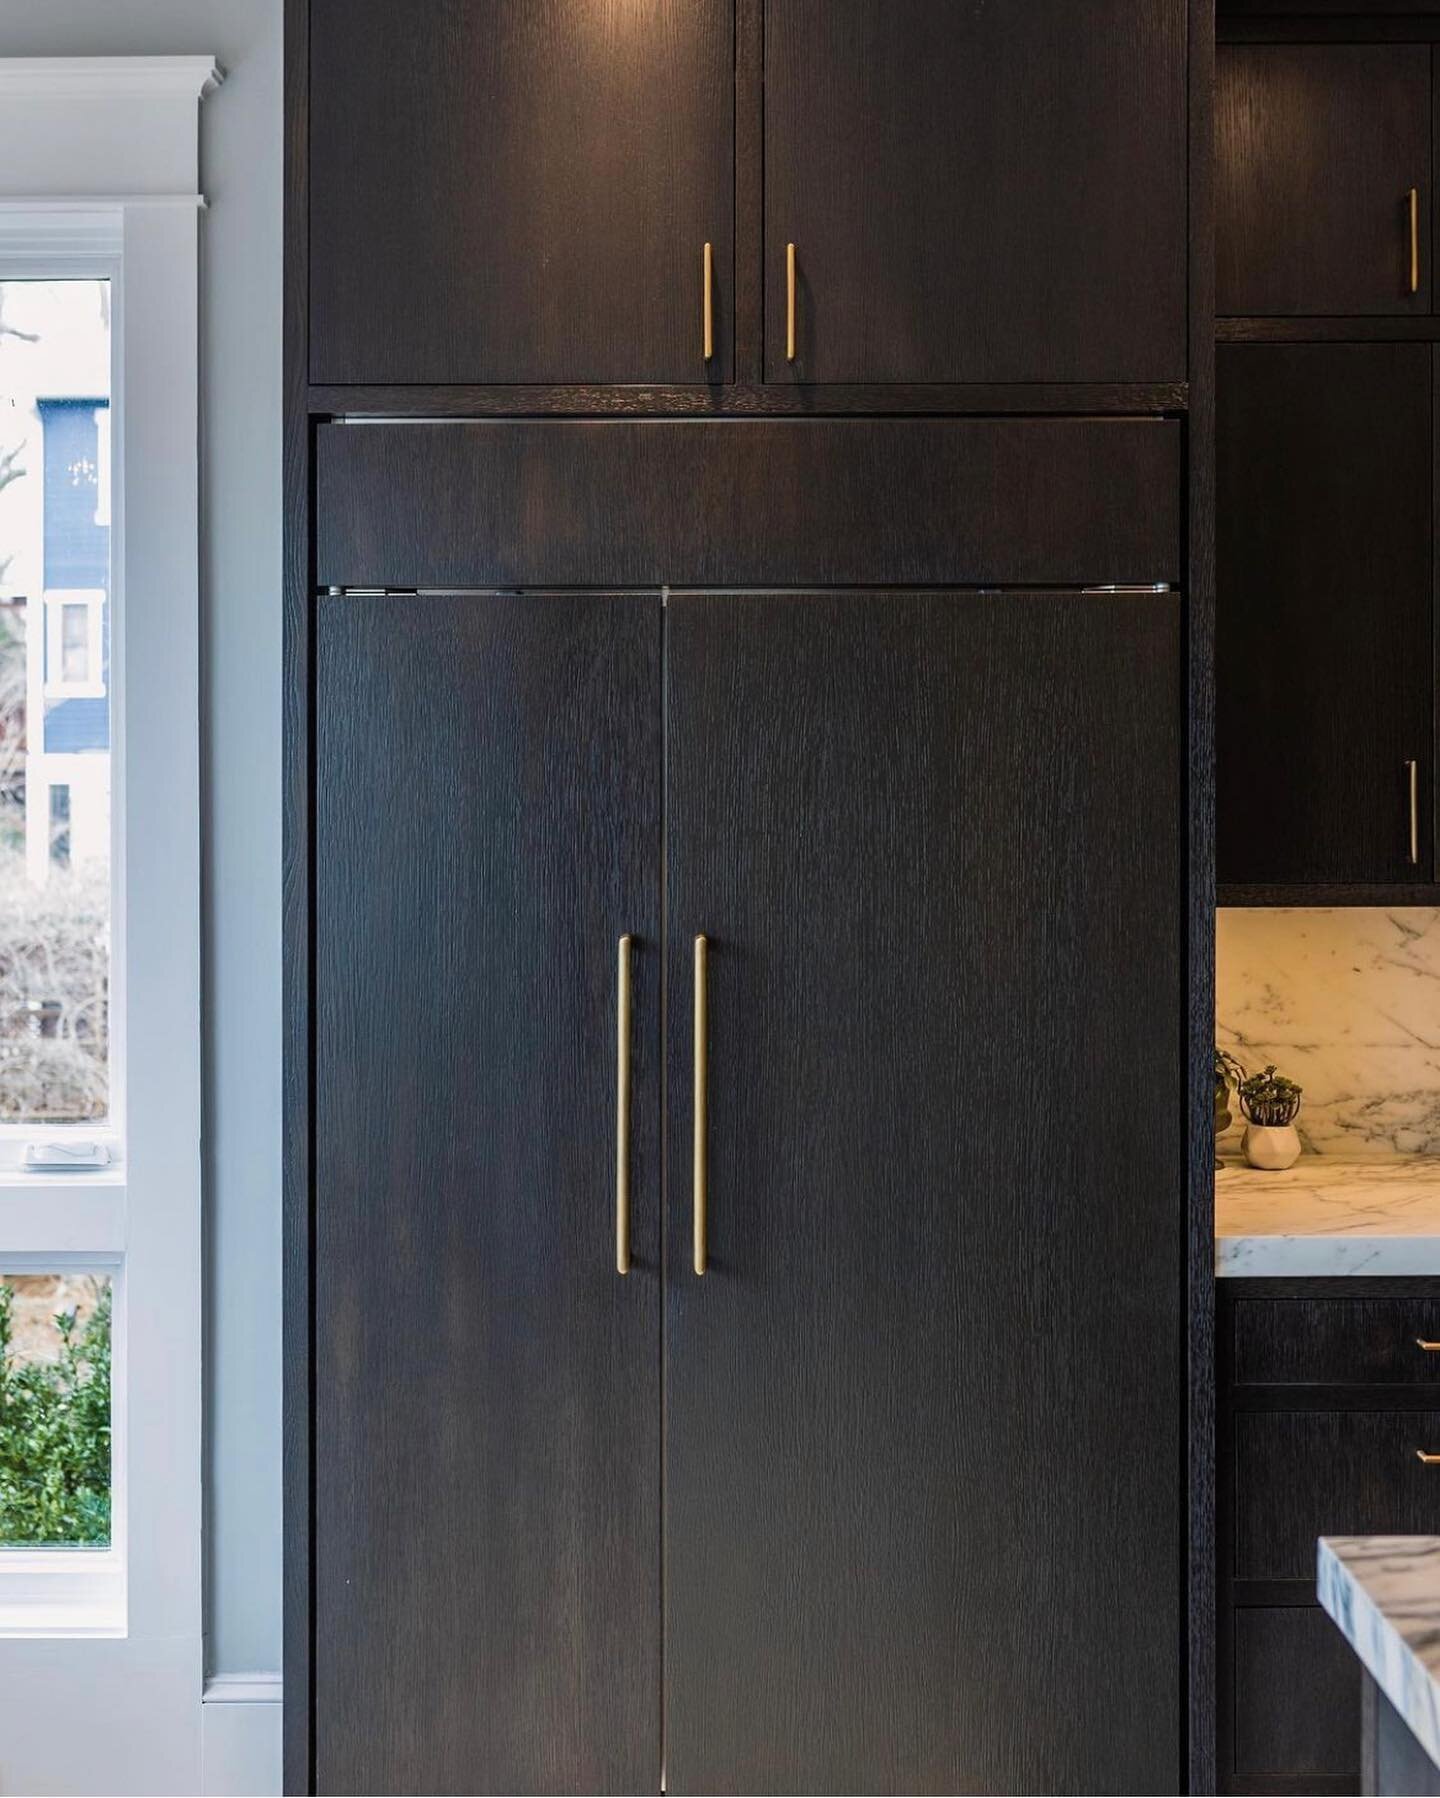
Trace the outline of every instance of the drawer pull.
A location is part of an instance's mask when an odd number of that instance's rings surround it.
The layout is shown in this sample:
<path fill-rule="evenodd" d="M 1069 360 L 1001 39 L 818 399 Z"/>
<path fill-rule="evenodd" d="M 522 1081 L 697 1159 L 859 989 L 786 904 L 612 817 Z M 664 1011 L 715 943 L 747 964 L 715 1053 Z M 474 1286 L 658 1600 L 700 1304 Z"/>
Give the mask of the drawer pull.
<path fill-rule="evenodd" d="M 1425 1465 L 1440 1465 L 1440 1453 L 1428 1453 L 1422 1450 L 1416 1450 L 1417 1458 Z"/>
<path fill-rule="evenodd" d="M 1408 854 L 1410 864 L 1418 866 L 1420 859 L 1419 789 L 1418 764 L 1414 759 L 1405 763 L 1407 773 L 1409 808 Z"/>
<path fill-rule="evenodd" d="M 1419 197 L 1417 188 L 1413 187 L 1407 191 L 1409 234 L 1409 290 L 1412 295 L 1418 293 L 1420 282 L 1419 249 Z"/>
<path fill-rule="evenodd" d="M 709 241 L 703 245 L 702 272 L 702 360 L 709 362 L 714 356 L 713 300 L 714 277 L 713 270 L 713 246 Z"/>
<path fill-rule="evenodd" d="M 1430 1352 L 1440 1352 L 1440 1341 L 1416 1338 L 1415 1342 L 1417 1347 L 1423 1351 Z"/>
<path fill-rule="evenodd" d="M 792 242 L 787 244 L 786 253 L 787 304 L 786 311 L 786 360 L 793 363 L 797 356 L 797 331 L 796 324 L 797 302 L 796 294 L 797 282 L 796 245 Z"/>

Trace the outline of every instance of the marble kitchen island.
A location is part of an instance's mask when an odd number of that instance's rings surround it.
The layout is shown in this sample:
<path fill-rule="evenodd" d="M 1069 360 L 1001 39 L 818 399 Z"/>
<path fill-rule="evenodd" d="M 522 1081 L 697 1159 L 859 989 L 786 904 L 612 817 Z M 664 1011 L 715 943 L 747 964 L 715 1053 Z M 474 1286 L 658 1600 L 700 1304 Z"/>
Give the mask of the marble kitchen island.
<path fill-rule="evenodd" d="M 1215 1273 L 1230 1277 L 1440 1276 L 1440 1156 L 1397 1155 L 1365 1160 L 1306 1154 L 1289 1171 L 1256 1171 L 1231 1158 L 1215 1175 Z"/>
<path fill-rule="evenodd" d="M 1380 1794 L 1440 1794 L 1440 1537 L 1430 1536 L 1322 1537 L 1318 1551 L 1317 1586 L 1321 1604 L 1350 1644 L 1364 1670 L 1361 1761 L 1364 1792 Z"/>

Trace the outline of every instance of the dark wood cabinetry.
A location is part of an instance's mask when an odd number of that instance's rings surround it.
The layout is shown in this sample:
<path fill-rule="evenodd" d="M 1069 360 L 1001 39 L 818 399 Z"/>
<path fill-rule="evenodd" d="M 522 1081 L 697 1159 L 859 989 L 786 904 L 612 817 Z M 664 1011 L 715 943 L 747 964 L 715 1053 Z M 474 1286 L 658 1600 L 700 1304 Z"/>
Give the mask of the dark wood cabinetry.
<path fill-rule="evenodd" d="M 1174 0 L 1110 0 L 1068 8 L 1037 0 L 999 6 L 940 7 L 927 0 L 767 0 L 765 48 L 765 378 L 822 382 L 1090 382 L 1177 379 L 1186 369 L 1184 251 L 1186 13 Z M 787 243 L 797 247 L 793 359 L 787 361 Z"/>
<path fill-rule="evenodd" d="M 1207 229 L 1211 45 L 1207 1 L 710 0 L 593 6 L 577 0 L 287 0 L 286 1786 L 293 1791 L 1176 1791 L 1213 1781 L 1209 1049 L 1211 407 L 1208 260 L 1187 257 L 1187 225 Z M 1128 1110 L 1137 1053 L 1147 1069 L 1147 1128 L 1096 1148 L 1095 1118 Z M 694 938 L 706 936 L 706 1003 L 697 1045 Z M 707 1267 L 694 1271 L 694 1198 L 704 1189 Z M 788 356 L 787 244 L 795 244 L 794 360 Z M 619 937 L 630 936 L 631 1008 L 616 977 Z M 631 1262 L 616 1266 L 624 1185 Z M 714 355 L 704 357 L 706 243 Z"/>
<path fill-rule="evenodd" d="M 1423 1349 L 1440 1311 L 1440 1281 L 1338 1279 L 1219 1281 L 1220 1459 L 1220 1790 L 1248 1794 L 1350 1793 L 1360 1791 L 1360 1670 L 1352 1651 L 1316 1601 L 1315 1544 L 1319 1535 L 1435 1533 L 1440 1527 L 1440 1481 L 1416 1453 L 1440 1442 L 1440 1356 Z"/>
<path fill-rule="evenodd" d="M 1221 344 L 1217 372 L 1217 572 L 1218 856 L 1221 881 L 1283 883 L 1429 882 L 1433 873 L 1435 660 L 1433 619 L 1431 347 L 1393 344 Z"/>
<path fill-rule="evenodd" d="M 310 379 L 330 385 L 729 383 L 740 360 L 758 371 L 763 283 L 764 379 L 787 383 L 1183 383 L 1186 375 L 1186 148 L 1187 8 L 1184 0 L 1105 0 L 1080 8 L 1045 0 L 959 10 L 927 0 L 768 0 L 763 10 L 746 0 L 675 0 L 600 9 L 582 0 L 313 0 L 309 9 Z M 737 141 L 737 42 L 747 32 L 764 97 L 758 130 Z M 705 243 L 711 244 L 711 354 L 705 357 Z M 788 299 L 786 244 L 797 244 L 795 299 Z"/>
<path fill-rule="evenodd" d="M 321 600 L 317 620 L 316 896 L 315 1491 L 315 1783 L 325 1792 L 634 1792 L 653 1789 L 659 1685 L 659 1118 L 654 1102 L 635 1106 L 630 1135 L 632 1278 L 614 1274 L 615 956 L 622 932 L 636 938 L 633 1046 L 637 1079 L 654 1091 L 660 991 L 660 597 L 430 597 L 406 600 L 349 596 Z"/>
<path fill-rule="evenodd" d="M 1172 1008 L 1181 991 L 1178 844 L 1150 820 L 1175 814 L 1181 765 L 1176 709 L 1180 612 L 1175 595 L 995 594 L 672 595 L 666 612 L 670 1191 L 690 1192 L 692 939 L 708 936 L 708 1275 L 692 1276 L 689 1216 L 672 1218 L 667 1247 L 666 1756 L 670 1791 L 1173 1791 L 1181 1709 L 1172 1551 L 1182 1529 L 1179 1491 L 1164 1474 L 1178 1456 L 1179 1368 L 1163 1348 L 1179 1328 L 1175 1214 L 1150 1198 L 1180 1181 L 1179 1144 L 1162 1133 L 1140 1154 L 1116 1137 L 1074 1159 L 1068 1119 L 1121 1104 L 1137 1050 L 1166 1092 L 1181 1086 Z M 1022 1113 L 1006 1102 L 1013 1069 L 1038 1057 L 1049 1074 Z M 1055 1331 L 1086 1345 L 1084 1377 L 1056 1378 Z M 1131 946 L 1123 968 L 1098 951 L 1120 915 Z M 1027 1231 L 996 1226 L 1026 1210 L 1045 1217 L 1043 1254 Z M 1106 1270 L 1124 1263 L 1127 1301 L 1117 1314 Z M 1135 1692 L 1144 1691 L 1148 1728 L 1133 1729 Z M 1084 1689 L 1084 1705 L 1054 1704 L 1059 1689 Z M 1063 1505 L 1045 1469 L 1064 1468 Z"/>
<path fill-rule="evenodd" d="M 582 0 L 310 0 L 310 366 L 312 380 L 331 383 L 696 382 L 729 377 L 733 328 L 733 14 L 730 0 L 659 0 L 658 5 L 601 7 Z M 713 244 L 714 356 L 703 358 L 703 246 Z"/>
<path fill-rule="evenodd" d="M 1424 315 L 1431 310 L 1431 52 L 1424 43 L 1346 44 L 1222 45 L 1217 58 L 1217 309 L 1221 314 Z"/>
<path fill-rule="evenodd" d="M 1235 7 L 1217 54 L 1217 619 L 1218 864 L 1222 903 L 1384 903 L 1440 893 L 1435 857 L 1436 640 L 1433 361 L 1440 334 L 1432 269 L 1435 205 L 1432 142 L 1434 27 L 1417 6 L 1333 19 L 1334 7 L 1287 5 L 1262 21 Z"/>

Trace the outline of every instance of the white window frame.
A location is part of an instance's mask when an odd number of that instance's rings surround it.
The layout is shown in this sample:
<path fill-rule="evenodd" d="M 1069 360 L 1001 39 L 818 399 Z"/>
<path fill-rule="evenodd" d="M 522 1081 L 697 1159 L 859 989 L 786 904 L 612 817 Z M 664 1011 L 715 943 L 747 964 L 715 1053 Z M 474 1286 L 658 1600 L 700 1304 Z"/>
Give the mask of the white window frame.
<path fill-rule="evenodd" d="M 47 698 L 103 697 L 106 690 L 103 674 L 104 662 L 103 624 L 105 595 L 102 589 L 47 589 L 43 591 L 46 660 L 43 692 Z M 64 672 L 63 622 L 66 608 L 83 606 L 86 616 L 86 675 L 79 679 L 68 679 Z"/>
<path fill-rule="evenodd" d="M 221 79 L 210 57 L 149 58 L 0 59 L 0 278 L 103 274 L 112 281 L 111 506 L 112 1031 L 110 1131 L 69 1126 L 111 1140 L 115 1164 L 100 1174 L 25 1175 L 18 1166 L 24 1141 L 61 1131 L 0 1127 L 0 1271 L 102 1271 L 114 1282 L 112 1549 L 0 1551 L 0 1790 L 198 1792 L 203 1677 L 201 1534 L 201 1195 L 198 424 L 198 100 Z"/>

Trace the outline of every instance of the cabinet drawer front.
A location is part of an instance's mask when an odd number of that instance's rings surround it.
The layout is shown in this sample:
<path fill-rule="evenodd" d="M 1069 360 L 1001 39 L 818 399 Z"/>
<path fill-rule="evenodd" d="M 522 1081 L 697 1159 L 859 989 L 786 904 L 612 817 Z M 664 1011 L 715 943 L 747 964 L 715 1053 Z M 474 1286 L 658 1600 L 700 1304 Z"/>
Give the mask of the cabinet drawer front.
<path fill-rule="evenodd" d="M 934 419 L 930 420 L 612 421 L 487 421 L 323 426 L 317 446 L 317 566 L 321 585 L 412 587 L 888 584 L 1041 585 L 1144 584 L 1179 580 L 1181 428 L 1171 420 Z"/>
<path fill-rule="evenodd" d="M 1234 1733 L 1234 1773 L 1239 1776 L 1340 1777 L 1358 1774 L 1361 1729 L 1359 1668 L 1352 1649 L 1327 1615 L 1317 1607 L 1237 1609 L 1233 1614 Z"/>
<path fill-rule="evenodd" d="M 1241 1300 L 1234 1306 L 1234 1379 L 1239 1384 L 1280 1383 L 1343 1385 L 1372 1383 L 1403 1384 L 1440 1383 L 1440 1296 L 1389 1299 Z"/>
<path fill-rule="evenodd" d="M 1440 1533 L 1440 1465 L 1423 1465 L 1417 1451 L 1440 1452 L 1440 1412 L 1242 1413 L 1235 1418 L 1235 1485 L 1234 1576 L 1241 1579 L 1314 1579 L 1317 1539 L 1323 1535 Z"/>

